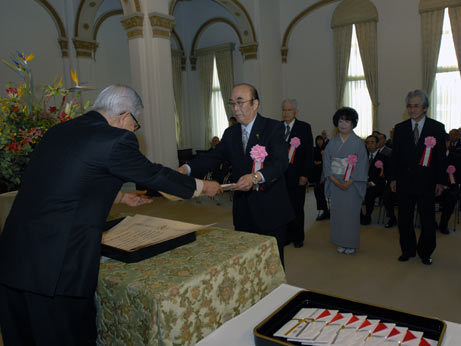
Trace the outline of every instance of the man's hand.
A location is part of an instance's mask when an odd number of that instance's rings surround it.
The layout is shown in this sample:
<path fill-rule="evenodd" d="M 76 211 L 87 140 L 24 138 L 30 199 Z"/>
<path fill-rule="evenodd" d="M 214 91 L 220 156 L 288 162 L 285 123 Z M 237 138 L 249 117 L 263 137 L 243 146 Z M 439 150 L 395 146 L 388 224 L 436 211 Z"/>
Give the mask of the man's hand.
<path fill-rule="evenodd" d="M 436 196 L 440 196 L 445 188 L 446 187 L 440 184 L 436 184 L 435 195 Z"/>
<path fill-rule="evenodd" d="M 142 191 L 138 190 L 134 190 L 132 191 L 123 193 L 120 203 L 133 207 L 141 206 L 142 205 L 152 203 L 152 201 L 151 197 L 145 195 L 147 191 L 147 190 Z"/>
<path fill-rule="evenodd" d="M 186 174 L 188 174 L 188 170 L 186 165 L 183 165 L 179 167 L 175 170 L 178 172 L 182 174 L 188 175 Z"/>
<path fill-rule="evenodd" d="M 215 181 L 211 181 L 203 180 L 203 188 L 202 193 L 206 194 L 209 197 L 213 197 L 217 195 L 218 194 L 222 193 L 222 189 L 220 184 L 219 183 Z"/>
<path fill-rule="evenodd" d="M 390 183 L 390 185 L 391 191 L 395 193 L 397 191 L 396 186 L 396 181 L 394 180 L 393 179 Z"/>
<path fill-rule="evenodd" d="M 303 186 L 307 184 L 308 182 L 308 178 L 303 176 L 300 176 L 299 181 L 299 186 Z"/>
<path fill-rule="evenodd" d="M 233 187 L 232 190 L 247 191 L 249 191 L 253 186 L 253 178 L 251 174 L 248 174 L 241 176 L 237 182 Z"/>

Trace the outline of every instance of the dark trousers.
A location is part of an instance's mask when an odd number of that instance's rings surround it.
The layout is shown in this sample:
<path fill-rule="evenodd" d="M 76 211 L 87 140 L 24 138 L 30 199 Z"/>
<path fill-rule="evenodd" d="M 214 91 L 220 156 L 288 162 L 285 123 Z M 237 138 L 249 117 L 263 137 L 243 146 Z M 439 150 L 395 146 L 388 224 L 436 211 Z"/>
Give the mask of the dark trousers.
<path fill-rule="evenodd" d="M 277 245 L 282 266 L 284 266 L 284 250 L 286 234 L 286 226 L 284 225 L 269 231 L 267 230 L 263 230 L 259 228 L 255 225 L 249 227 L 244 227 L 234 228 L 238 231 L 240 231 L 265 235 L 276 237 Z"/>
<path fill-rule="evenodd" d="M 325 197 L 324 188 L 325 184 L 323 183 L 316 183 L 314 187 L 314 193 L 316 200 L 317 206 L 317 210 L 319 210 L 328 211 L 328 207 L 327 202 Z"/>
<path fill-rule="evenodd" d="M 0 323 L 4 346 L 77 346 L 96 345 L 97 332 L 96 327 L 96 309 L 94 303 L 94 298 L 57 296 L 51 297 L 11 288 L 0 284 Z"/>
<path fill-rule="evenodd" d="M 388 217 L 392 219 L 396 219 L 395 218 L 394 206 L 397 199 L 397 194 L 391 191 L 389 182 L 385 188 L 383 194 L 383 204 L 385 208 Z"/>
<path fill-rule="evenodd" d="M 453 212 L 459 197 L 459 189 L 457 185 L 451 185 L 448 189 L 444 190 L 440 197 L 440 201 L 442 208 L 442 212 L 439 225 L 439 229 L 444 229 L 448 227 L 448 222 Z"/>
<path fill-rule="evenodd" d="M 295 219 L 288 223 L 287 228 L 287 232 L 286 243 L 294 242 L 296 243 L 300 243 L 304 241 L 304 207 L 306 195 L 306 186 L 287 186 L 288 193 L 289 197 L 293 210 L 295 214 Z"/>
<path fill-rule="evenodd" d="M 375 203 L 375 199 L 382 195 L 382 187 L 380 188 L 377 186 L 371 186 L 367 188 L 366 193 L 363 204 L 365 205 L 366 212 L 365 216 L 367 217 L 371 217 L 374 207 Z"/>
<path fill-rule="evenodd" d="M 435 200 L 434 196 L 421 196 L 413 194 L 399 193 L 398 223 L 400 235 L 400 244 L 403 255 L 412 256 L 417 254 L 422 258 L 429 257 L 436 248 L 435 217 Z M 416 204 L 421 223 L 421 233 L 418 243 L 416 240 L 416 236 L 414 228 L 414 214 Z"/>

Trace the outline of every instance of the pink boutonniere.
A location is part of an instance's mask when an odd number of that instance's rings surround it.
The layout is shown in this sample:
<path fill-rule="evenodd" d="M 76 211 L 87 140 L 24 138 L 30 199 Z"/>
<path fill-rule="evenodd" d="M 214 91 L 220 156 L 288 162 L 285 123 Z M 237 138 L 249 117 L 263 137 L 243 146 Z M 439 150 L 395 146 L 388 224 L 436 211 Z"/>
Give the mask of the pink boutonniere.
<path fill-rule="evenodd" d="M 349 181 L 350 179 L 351 174 L 354 168 L 358 161 L 358 159 L 356 155 L 349 155 L 347 159 L 347 165 L 346 170 L 344 176 L 344 181 Z"/>
<path fill-rule="evenodd" d="M 456 170 L 455 166 L 451 165 L 449 165 L 447 169 L 447 174 L 448 172 L 450 182 L 451 184 L 455 184 L 456 183 L 455 179 L 454 174 L 456 171 Z"/>
<path fill-rule="evenodd" d="M 419 163 L 419 165 L 426 167 L 429 166 L 431 157 L 432 151 L 436 144 L 436 140 L 433 136 L 429 136 L 425 138 L 424 143 L 426 147 L 425 148 L 423 154 Z"/>
<path fill-rule="evenodd" d="M 301 142 L 299 138 L 297 137 L 293 137 L 290 141 L 289 153 L 288 154 L 289 162 L 292 163 L 294 162 L 295 152 L 296 154 L 296 148 L 300 146 Z"/>
<path fill-rule="evenodd" d="M 381 169 L 380 176 L 383 177 L 384 177 L 384 172 L 383 168 L 384 166 L 382 161 L 381 160 L 377 160 L 375 163 L 375 167 L 379 169 Z"/>
<path fill-rule="evenodd" d="M 250 155 L 250 156 L 253 160 L 253 167 L 252 172 L 256 172 L 261 169 L 263 168 L 263 164 L 265 159 L 268 155 L 268 154 L 265 147 L 257 144 L 251 148 Z"/>

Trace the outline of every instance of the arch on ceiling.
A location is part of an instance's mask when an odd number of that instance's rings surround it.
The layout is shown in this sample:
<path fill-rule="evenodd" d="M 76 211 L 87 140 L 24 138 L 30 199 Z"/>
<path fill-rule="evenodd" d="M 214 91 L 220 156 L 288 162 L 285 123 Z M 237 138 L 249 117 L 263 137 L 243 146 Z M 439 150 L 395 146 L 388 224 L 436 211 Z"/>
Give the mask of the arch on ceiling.
<path fill-rule="evenodd" d="M 237 24 L 234 29 L 238 32 L 241 39 L 241 44 L 254 44 L 257 42 L 256 35 L 253 23 L 248 13 L 243 5 L 237 0 L 210 0 L 219 4 L 225 8 L 232 15 L 235 20 Z M 173 16 L 173 12 L 178 0 L 171 0 L 169 10 L 169 14 Z"/>
<path fill-rule="evenodd" d="M 66 32 L 65 27 L 62 20 L 57 12 L 51 4 L 46 0 L 35 0 L 38 4 L 42 6 L 50 15 L 56 27 L 58 34 L 58 42 L 60 46 L 62 56 L 64 57 L 68 56 L 68 40 Z"/>
<path fill-rule="evenodd" d="M 226 18 L 213 18 L 203 23 L 197 31 L 193 38 L 192 43 L 190 55 L 195 57 L 195 52 L 201 35 L 206 31 L 206 29 L 215 24 L 219 23 L 223 23 L 228 25 L 234 30 L 237 35 L 239 39 L 239 43 L 242 44 L 242 38 L 235 24 L 228 19 Z"/>
<path fill-rule="evenodd" d="M 98 32 L 100 27 L 103 23 L 104 21 L 113 16 L 120 15 L 124 14 L 122 9 L 118 9 L 120 10 L 114 10 L 107 12 L 103 14 L 98 18 L 96 20 L 93 31 L 93 40 L 96 41 Z"/>
<path fill-rule="evenodd" d="M 297 15 L 290 23 L 285 31 L 283 36 L 281 52 L 282 58 L 282 62 L 286 63 L 287 59 L 288 49 L 288 43 L 292 32 L 295 26 L 300 22 L 308 15 L 314 11 L 324 6 L 334 2 L 341 1 L 339 0 L 320 0 L 307 8 Z"/>

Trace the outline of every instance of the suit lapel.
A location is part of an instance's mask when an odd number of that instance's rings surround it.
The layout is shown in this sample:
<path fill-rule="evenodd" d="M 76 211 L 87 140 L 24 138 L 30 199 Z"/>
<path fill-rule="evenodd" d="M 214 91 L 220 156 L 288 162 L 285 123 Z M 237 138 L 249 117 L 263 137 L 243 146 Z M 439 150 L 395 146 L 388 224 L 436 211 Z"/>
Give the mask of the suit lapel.
<path fill-rule="evenodd" d="M 249 139 L 246 150 L 246 155 L 250 152 L 252 147 L 257 144 L 260 144 L 262 136 L 263 129 L 264 129 L 265 120 L 261 115 L 260 117 L 259 112 L 257 115 L 251 131 Z M 243 152 L 243 148 L 242 146 L 242 150 Z"/>

